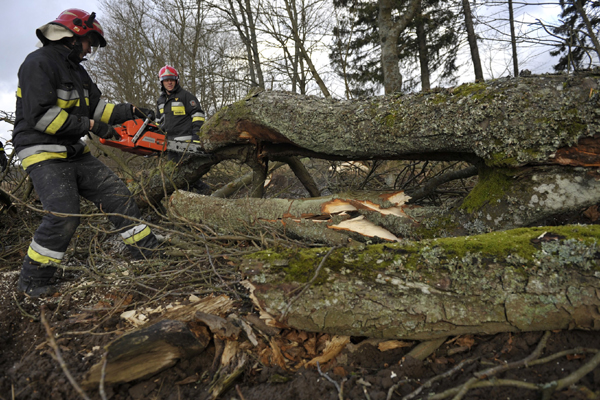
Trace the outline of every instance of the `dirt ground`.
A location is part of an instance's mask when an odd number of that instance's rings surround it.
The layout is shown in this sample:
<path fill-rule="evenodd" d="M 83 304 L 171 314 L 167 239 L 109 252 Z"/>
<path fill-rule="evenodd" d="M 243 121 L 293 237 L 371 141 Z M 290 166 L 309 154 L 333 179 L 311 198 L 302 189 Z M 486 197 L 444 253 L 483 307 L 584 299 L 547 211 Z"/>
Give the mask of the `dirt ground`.
<path fill-rule="evenodd" d="M 300 369 L 294 372 L 284 371 L 280 367 L 264 365 L 257 351 L 251 351 L 251 361 L 241 375 L 221 398 L 242 400 L 291 399 L 362 399 L 382 400 L 389 399 L 426 398 L 434 393 L 438 394 L 462 384 L 472 377 L 474 372 L 524 359 L 534 352 L 543 335 L 542 331 L 517 334 L 504 333 L 491 336 L 465 336 L 449 339 L 425 360 L 420 361 L 407 355 L 416 344 L 411 342 L 395 349 L 380 351 L 379 342 L 366 338 L 354 338 L 334 360 L 325 364 L 320 372 L 316 368 Z M 105 345 L 133 327 L 118 314 L 123 310 L 135 308 L 138 295 L 107 288 L 85 289 L 83 276 L 66 277 L 67 283 L 62 283 L 61 292 L 69 294 L 40 300 L 32 300 L 14 292 L 18 275 L 16 271 L 2 272 L 0 298 L 2 312 L 0 319 L 0 399 L 83 399 L 72 386 L 49 344 L 45 326 L 38 320 L 41 308 L 53 332 L 66 368 L 77 382 L 82 382 L 91 366 L 99 362 Z M 506 380 L 538 384 L 547 383 L 566 377 L 594 357 L 594 349 L 600 349 L 600 336 L 598 332 L 574 331 L 551 332 L 540 360 L 562 351 L 579 348 L 576 353 L 564 354 L 535 366 L 516 368 L 498 374 L 489 387 L 470 389 L 463 399 L 540 399 L 541 391 L 512 386 L 495 386 Z M 215 353 L 214 346 L 210 345 L 201 355 L 192 358 L 180 360 L 173 366 L 147 379 L 105 387 L 105 398 L 117 400 L 134 399 L 208 399 L 209 372 Z M 552 394 L 548 399 L 587 399 L 600 398 L 600 368 L 595 368 L 571 387 Z M 90 399 L 102 399 L 97 387 L 85 390 Z M 180 298 L 163 298 L 162 305 L 188 302 Z M 298 332 L 280 331 L 281 337 L 298 337 Z M 115 303 L 126 304 L 115 314 Z M 446 377 L 439 376 L 453 369 L 457 371 Z M 319 343 L 321 334 L 310 333 Z M 420 388 L 421 392 L 412 397 L 406 397 Z M 439 379 L 432 384 L 426 382 L 435 377 Z M 118 302 L 125 296 L 128 302 Z"/>

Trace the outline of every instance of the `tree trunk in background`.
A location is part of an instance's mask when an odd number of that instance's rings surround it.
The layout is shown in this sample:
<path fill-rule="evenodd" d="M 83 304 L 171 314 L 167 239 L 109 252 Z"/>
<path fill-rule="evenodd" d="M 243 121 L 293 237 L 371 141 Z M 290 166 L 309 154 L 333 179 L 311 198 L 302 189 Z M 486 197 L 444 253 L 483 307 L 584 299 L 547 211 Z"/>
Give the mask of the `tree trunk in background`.
<path fill-rule="evenodd" d="M 573 0 L 578 12 L 585 23 L 587 32 L 594 46 L 597 56 L 600 57 L 600 42 L 595 32 L 591 22 L 584 8 L 581 0 Z"/>
<path fill-rule="evenodd" d="M 378 24 L 381 47 L 381 65 L 383 70 L 385 94 L 390 94 L 400 92 L 402 88 L 402 76 L 399 70 L 398 64 L 399 60 L 397 47 L 398 37 L 415 15 L 419 7 L 421 0 L 413 0 L 407 5 L 407 9 L 398 21 L 394 22 L 392 15 L 393 7 L 396 3 L 392 0 L 378 0 L 379 13 L 378 20 Z"/>
<path fill-rule="evenodd" d="M 421 83 L 423 91 L 430 90 L 430 83 L 429 60 L 427 45 L 427 38 L 423 18 L 421 6 L 419 6 L 417 19 L 416 24 L 417 39 L 419 48 L 419 56 L 421 76 Z"/>
<path fill-rule="evenodd" d="M 517 48 L 515 30 L 514 16 L 513 5 L 513 0 L 508 0 L 509 14 L 510 27 L 511 39 L 512 57 L 513 63 L 513 76 L 515 77 L 519 76 L 519 71 L 517 53 Z"/>
<path fill-rule="evenodd" d="M 484 80 L 480 57 L 477 42 L 477 36 L 474 29 L 473 19 L 469 2 L 469 0 L 462 0 L 463 8 L 465 16 L 465 23 L 467 31 L 467 35 L 470 48 L 473 65 L 474 66 L 475 80 L 477 82 L 481 82 Z"/>

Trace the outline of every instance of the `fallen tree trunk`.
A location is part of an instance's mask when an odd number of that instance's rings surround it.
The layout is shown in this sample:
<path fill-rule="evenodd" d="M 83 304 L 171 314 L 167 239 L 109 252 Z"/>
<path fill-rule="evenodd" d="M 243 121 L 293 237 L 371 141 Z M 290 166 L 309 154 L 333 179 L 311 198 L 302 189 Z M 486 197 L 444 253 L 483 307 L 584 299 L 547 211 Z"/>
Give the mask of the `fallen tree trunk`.
<path fill-rule="evenodd" d="M 306 199 L 259 199 L 255 198 L 225 199 L 198 195 L 180 190 L 170 197 L 170 209 L 176 216 L 207 225 L 218 232 L 229 234 L 246 233 L 257 230 L 266 231 L 274 231 L 297 238 L 328 245 L 344 245 L 353 240 L 363 241 L 374 240 L 397 241 L 413 228 L 415 221 L 413 215 L 421 211 L 403 204 L 410 198 L 401 192 L 380 193 L 376 192 L 361 192 Z"/>
<path fill-rule="evenodd" d="M 243 267 L 255 304 L 263 313 L 262 317 L 275 326 L 279 324 L 303 330 L 353 336 L 424 340 L 452 335 L 563 329 L 600 329 L 600 263 L 599 252 L 600 228 L 596 226 L 566 226 L 561 227 L 520 229 L 477 236 L 367 246 L 337 248 L 326 257 L 326 249 L 297 250 L 286 252 L 263 251 L 247 258 Z"/>
<path fill-rule="evenodd" d="M 298 95 L 286 92 L 263 92 L 224 108 L 203 127 L 201 140 L 205 148 L 212 152 L 228 146 L 249 143 L 259 146 L 261 155 L 271 157 L 282 152 L 295 152 L 323 158 L 356 160 L 361 159 L 430 159 L 483 160 L 488 166 L 507 167 L 550 161 L 559 148 L 571 146 L 581 138 L 600 133 L 600 117 L 596 111 L 600 97 L 596 91 L 598 84 L 595 75 L 549 75 L 497 80 L 422 93 L 351 100 L 338 100 Z"/>
<path fill-rule="evenodd" d="M 600 202 L 600 185 L 596 168 L 600 165 L 600 124 L 598 83 L 595 75 L 551 75 L 499 80 L 410 95 L 399 95 L 344 101 L 280 92 L 262 92 L 223 109 L 204 125 L 201 140 L 206 149 L 214 155 L 214 161 L 199 167 L 193 159 L 180 170 L 172 174 L 173 185 L 167 189 L 159 178 L 148 185 L 151 199 L 157 199 L 199 176 L 218 160 L 234 158 L 253 166 L 255 172 L 253 194 L 262 195 L 262 183 L 269 160 L 283 160 L 291 156 L 308 156 L 334 160 L 387 159 L 465 160 L 478 167 L 479 183 L 465 201 L 449 209 L 431 210 L 407 236 L 416 238 L 449 235 L 476 234 L 538 224 L 550 216 L 580 211 Z M 423 234 L 421 226 L 437 232 Z M 311 195 L 318 193 L 318 188 L 312 188 Z M 176 184 L 175 177 L 184 179 Z"/>

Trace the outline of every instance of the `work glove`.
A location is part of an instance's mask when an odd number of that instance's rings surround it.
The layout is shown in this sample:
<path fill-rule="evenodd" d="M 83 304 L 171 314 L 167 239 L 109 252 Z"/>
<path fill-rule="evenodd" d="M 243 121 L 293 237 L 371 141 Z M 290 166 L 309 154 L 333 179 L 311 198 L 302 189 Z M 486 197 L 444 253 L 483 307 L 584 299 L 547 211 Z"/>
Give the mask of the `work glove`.
<path fill-rule="evenodd" d="M 154 120 L 155 116 L 155 115 L 154 111 L 150 109 L 144 108 L 135 107 L 135 111 L 133 111 L 134 116 L 138 118 L 144 119 L 149 118 L 150 120 Z"/>
<path fill-rule="evenodd" d="M 91 129 L 91 132 L 104 139 L 112 140 L 116 140 L 121 139 L 119 135 L 112 126 L 100 121 L 94 121 L 94 125 Z"/>

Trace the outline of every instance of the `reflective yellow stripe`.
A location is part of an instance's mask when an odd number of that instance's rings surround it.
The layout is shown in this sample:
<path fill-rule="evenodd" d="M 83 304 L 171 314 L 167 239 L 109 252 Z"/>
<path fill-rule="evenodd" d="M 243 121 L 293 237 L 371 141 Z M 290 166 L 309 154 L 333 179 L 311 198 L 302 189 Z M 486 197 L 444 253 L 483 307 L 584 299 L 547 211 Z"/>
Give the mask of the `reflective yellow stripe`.
<path fill-rule="evenodd" d="M 203 121 L 205 121 L 205 118 L 203 117 L 194 117 L 192 120 L 192 122 Z"/>
<path fill-rule="evenodd" d="M 60 263 L 62 261 L 59 259 L 54 258 L 47 256 L 45 256 L 39 253 L 34 250 L 30 246 L 27 253 L 29 257 L 30 258 L 34 261 L 38 262 L 42 264 L 46 264 L 50 262 Z"/>
<path fill-rule="evenodd" d="M 171 109 L 174 115 L 185 115 L 185 107 L 183 106 L 174 106 L 176 107 L 172 107 Z"/>
<path fill-rule="evenodd" d="M 151 232 L 151 230 L 147 225 L 143 230 L 136 234 L 126 239 L 124 239 L 124 243 L 128 245 L 132 245 L 148 236 Z"/>
<path fill-rule="evenodd" d="M 101 117 L 101 121 L 108 124 L 110 120 L 110 118 L 113 112 L 115 105 L 111 103 L 107 103 L 105 107 Z"/>
<path fill-rule="evenodd" d="M 79 99 L 72 100 L 68 100 L 68 101 L 59 98 L 58 100 L 57 98 L 57 105 L 63 109 L 66 109 L 71 108 L 77 106 L 79 106 Z"/>
<path fill-rule="evenodd" d="M 46 129 L 46 132 L 51 134 L 55 134 L 63 125 L 67 119 L 69 115 L 66 111 L 62 110 L 59 114 Z"/>
<path fill-rule="evenodd" d="M 16 94 L 17 97 L 22 98 L 21 89 L 22 88 L 18 87 Z"/>
<path fill-rule="evenodd" d="M 52 159 L 67 158 L 67 152 L 53 153 L 55 152 L 45 152 L 43 153 L 39 153 L 25 158 L 21 163 L 23 168 L 26 169 L 30 166 L 36 163 Z"/>

